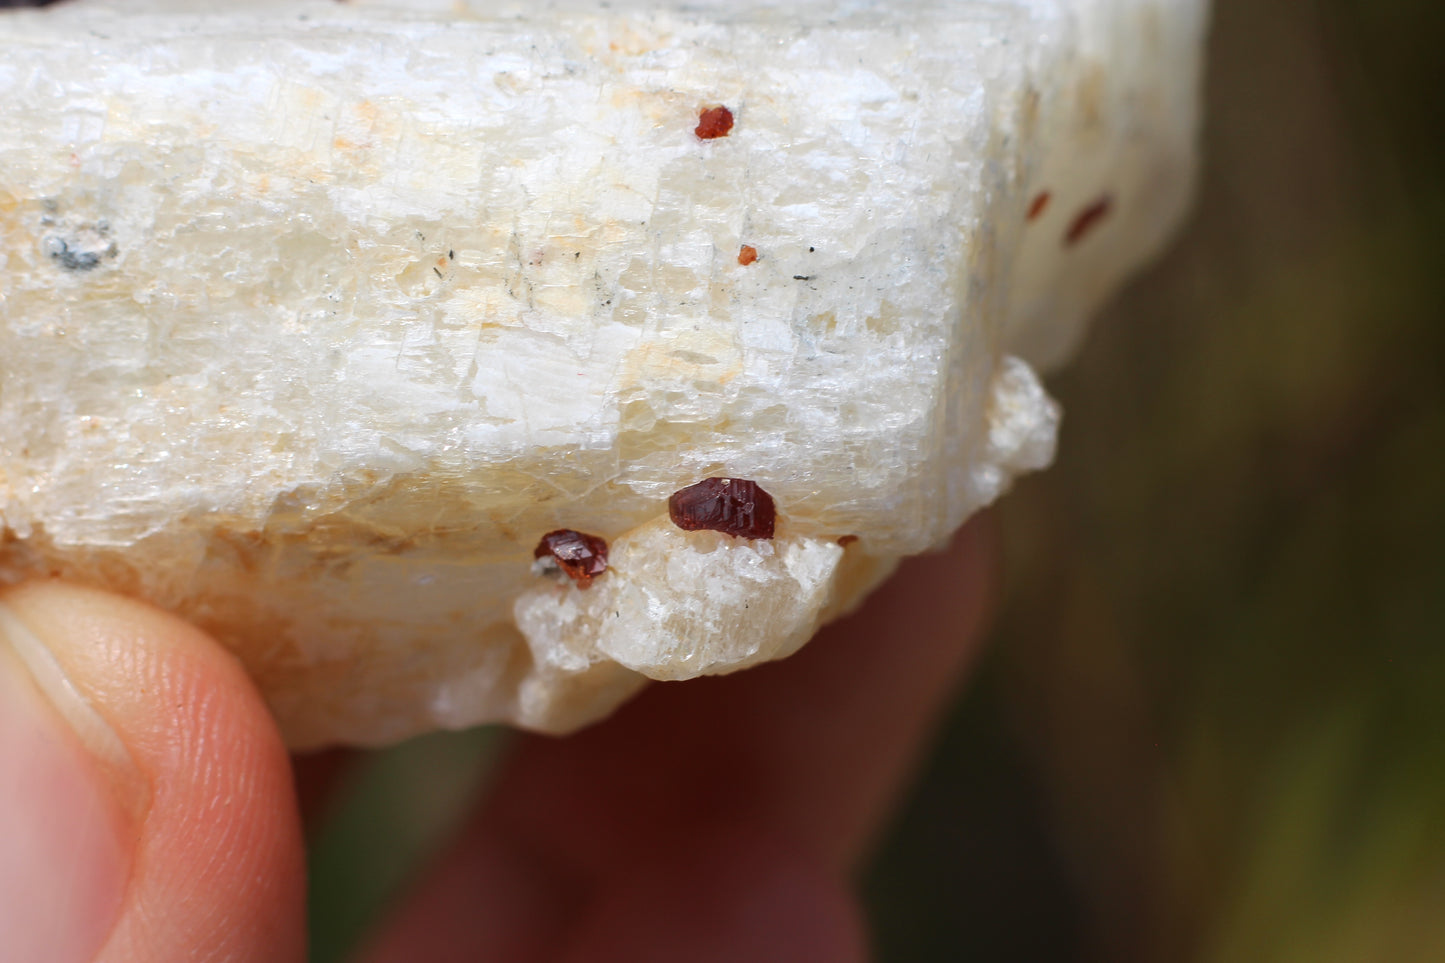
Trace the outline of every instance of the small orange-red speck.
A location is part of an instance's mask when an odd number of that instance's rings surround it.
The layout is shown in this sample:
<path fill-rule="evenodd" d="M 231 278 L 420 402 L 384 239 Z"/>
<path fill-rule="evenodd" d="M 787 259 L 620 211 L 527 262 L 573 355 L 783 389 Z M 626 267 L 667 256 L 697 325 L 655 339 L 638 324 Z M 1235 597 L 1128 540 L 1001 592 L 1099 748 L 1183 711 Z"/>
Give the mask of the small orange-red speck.
<path fill-rule="evenodd" d="M 1106 193 L 1077 214 L 1066 232 L 1064 239 L 1066 246 L 1072 246 L 1076 244 L 1097 227 L 1111 211 L 1113 203 L 1112 197 Z"/>
<path fill-rule="evenodd" d="M 747 266 L 752 264 L 758 259 L 758 253 L 755 247 L 748 245 L 743 245 L 740 249 L 737 260 L 740 265 Z"/>
<path fill-rule="evenodd" d="M 1041 192 L 1034 198 L 1029 207 L 1027 214 L 1027 220 L 1031 222 L 1036 220 L 1044 213 L 1048 206 L 1051 199 L 1051 192 L 1046 190 Z"/>
<path fill-rule="evenodd" d="M 733 127 L 734 119 L 731 111 L 725 106 L 716 106 L 702 110 L 699 116 L 699 122 L 694 132 L 698 138 L 705 140 L 714 139 L 727 136 Z"/>
<path fill-rule="evenodd" d="M 845 548 L 859 540 L 859 536 L 853 534 L 849 534 L 839 537 L 837 540 L 837 544 Z"/>

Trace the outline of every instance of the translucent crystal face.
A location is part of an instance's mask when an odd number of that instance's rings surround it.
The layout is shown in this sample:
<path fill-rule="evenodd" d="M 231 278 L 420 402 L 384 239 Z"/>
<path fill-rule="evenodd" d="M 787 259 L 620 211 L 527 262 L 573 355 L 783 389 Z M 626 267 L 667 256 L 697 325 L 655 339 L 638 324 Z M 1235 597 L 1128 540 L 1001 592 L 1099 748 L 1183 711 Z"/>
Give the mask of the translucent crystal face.
<path fill-rule="evenodd" d="M 674 493 L 669 500 L 669 515 L 675 526 L 690 531 L 710 530 L 752 539 L 769 539 L 774 536 L 776 509 L 773 498 L 752 480 L 728 478 L 709 478 Z"/>
<path fill-rule="evenodd" d="M 0 19 L 0 577 L 51 572 L 136 593 L 196 621 L 236 650 L 265 691 L 294 745 L 386 741 L 426 728 L 500 719 L 556 732 L 598 718 L 647 679 L 727 671 L 795 650 L 822 621 L 854 605 L 901 556 L 936 545 L 1015 476 L 1049 462 L 1057 414 L 1030 368 L 1066 355 L 1088 311 L 1164 239 L 1183 209 L 1191 180 L 1202 0 L 770 2 L 454 4 L 453 0 L 268 0 L 220 11 L 204 0 L 78 1 Z M 539 549 L 568 578 L 532 571 Z"/>
<path fill-rule="evenodd" d="M 608 549 L 605 541 L 599 537 L 564 529 L 545 534 L 534 551 L 534 558 L 549 560 L 581 588 L 587 588 L 595 578 L 607 570 Z"/>

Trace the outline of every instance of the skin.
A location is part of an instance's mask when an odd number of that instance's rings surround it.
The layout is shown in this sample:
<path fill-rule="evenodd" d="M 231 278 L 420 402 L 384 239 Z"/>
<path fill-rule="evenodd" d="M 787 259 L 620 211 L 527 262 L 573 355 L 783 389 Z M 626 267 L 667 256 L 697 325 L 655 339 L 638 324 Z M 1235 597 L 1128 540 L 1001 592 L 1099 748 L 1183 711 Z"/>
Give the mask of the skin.
<path fill-rule="evenodd" d="M 965 527 L 946 553 L 913 560 L 857 614 L 827 629 L 790 660 L 722 678 L 654 686 L 606 722 L 566 739 L 521 736 L 487 797 L 456 839 L 366 943 L 360 961 L 625 961 L 777 959 L 842 963 L 867 959 L 867 940 L 851 881 L 900 794 L 949 695 L 976 651 L 996 582 L 987 522 Z M 0 645 L 0 941 L 15 962 L 300 961 L 305 958 L 303 806 L 338 763 L 335 754 L 306 760 L 295 770 L 258 694 L 230 655 L 194 627 L 132 600 L 52 582 L 24 585 L 0 596 L 0 636 L 29 633 L 19 644 Z"/>

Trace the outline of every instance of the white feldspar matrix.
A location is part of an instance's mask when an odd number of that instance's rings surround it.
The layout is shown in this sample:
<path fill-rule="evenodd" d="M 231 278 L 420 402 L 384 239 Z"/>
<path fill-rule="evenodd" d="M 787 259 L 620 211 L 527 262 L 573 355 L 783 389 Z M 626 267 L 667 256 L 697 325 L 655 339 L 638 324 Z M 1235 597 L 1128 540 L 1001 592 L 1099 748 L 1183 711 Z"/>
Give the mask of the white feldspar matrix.
<path fill-rule="evenodd" d="M 1064 359 L 1098 302 L 1162 244 L 1185 210 L 1193 175 L 1204 0 L 807 1 L 699 0 L 672 9 L 644 3 L 264 0 L 232 5 L 203 0 L 78 1 L 0 16 L 0 578 L 49 573 L 138 595 L 194 621 L 238 653 L 266 694 L 293 746 L 385 742 L 430 728 L 496 720 L 561 732 L 603 716 L 646 681 L 729 671 L 796 651 L 824 621 L 850 609 L 904 556 L 937 545 L 1016 476 L 1050 461 L 1058 415 L 1033 371 Z"/>

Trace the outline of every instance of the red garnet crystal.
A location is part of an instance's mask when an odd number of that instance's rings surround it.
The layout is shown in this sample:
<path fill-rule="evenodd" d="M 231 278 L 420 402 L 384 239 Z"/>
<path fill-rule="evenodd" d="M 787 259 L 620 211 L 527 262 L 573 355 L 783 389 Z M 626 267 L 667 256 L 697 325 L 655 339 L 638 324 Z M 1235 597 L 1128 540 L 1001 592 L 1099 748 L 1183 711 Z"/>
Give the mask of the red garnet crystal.
<path fill-rule="evenodd" d="M 535 549 L 534 557 L 539 558 L 549 555 L 558 563 L 564 572 L 582 588 L 588 587 L 594 578 L 607 570 L 608 551 L 606 542 L 602 538 L 570 530 L 564 529 L 551 532 L 543 536 Z"/>
<path fill-rule="evenodd" d="M 701 111 L 699 115 L 699 122 L 695 129 L 695 134 L 699 139 L 708 140 L 727 136 L 733 127 L 734 121 L 732 112 L 725 106 L 716 106 Z"/>
<path fill-rule="evenodd" d="M 1110 195 L 1105 194 L 1080 211 L 1068 228 L 1064 239 L 1066 246 L 1073 246 L 1094 230 L 1109 214 L 1113 205 L 1113 199 Z"/>
<path fill-rule="evenodd" d="M 753 481 L 734 478 L 709 478 L 674 493 L 669 500 L 669 515 L 678 527 L 688 531 L 712 530 L 753 539 L 769 539 L 773 538 L 776 513 L 773 498 Z"/>
<path fill-rule="evenodd" d="M 1027 214 L 1027 221 L 1033 221 L 1039 218 L 1047 208 L 1051 199 L 1051 192 L 1046 190 L 1036 195 L 1029 207 Z"/>

